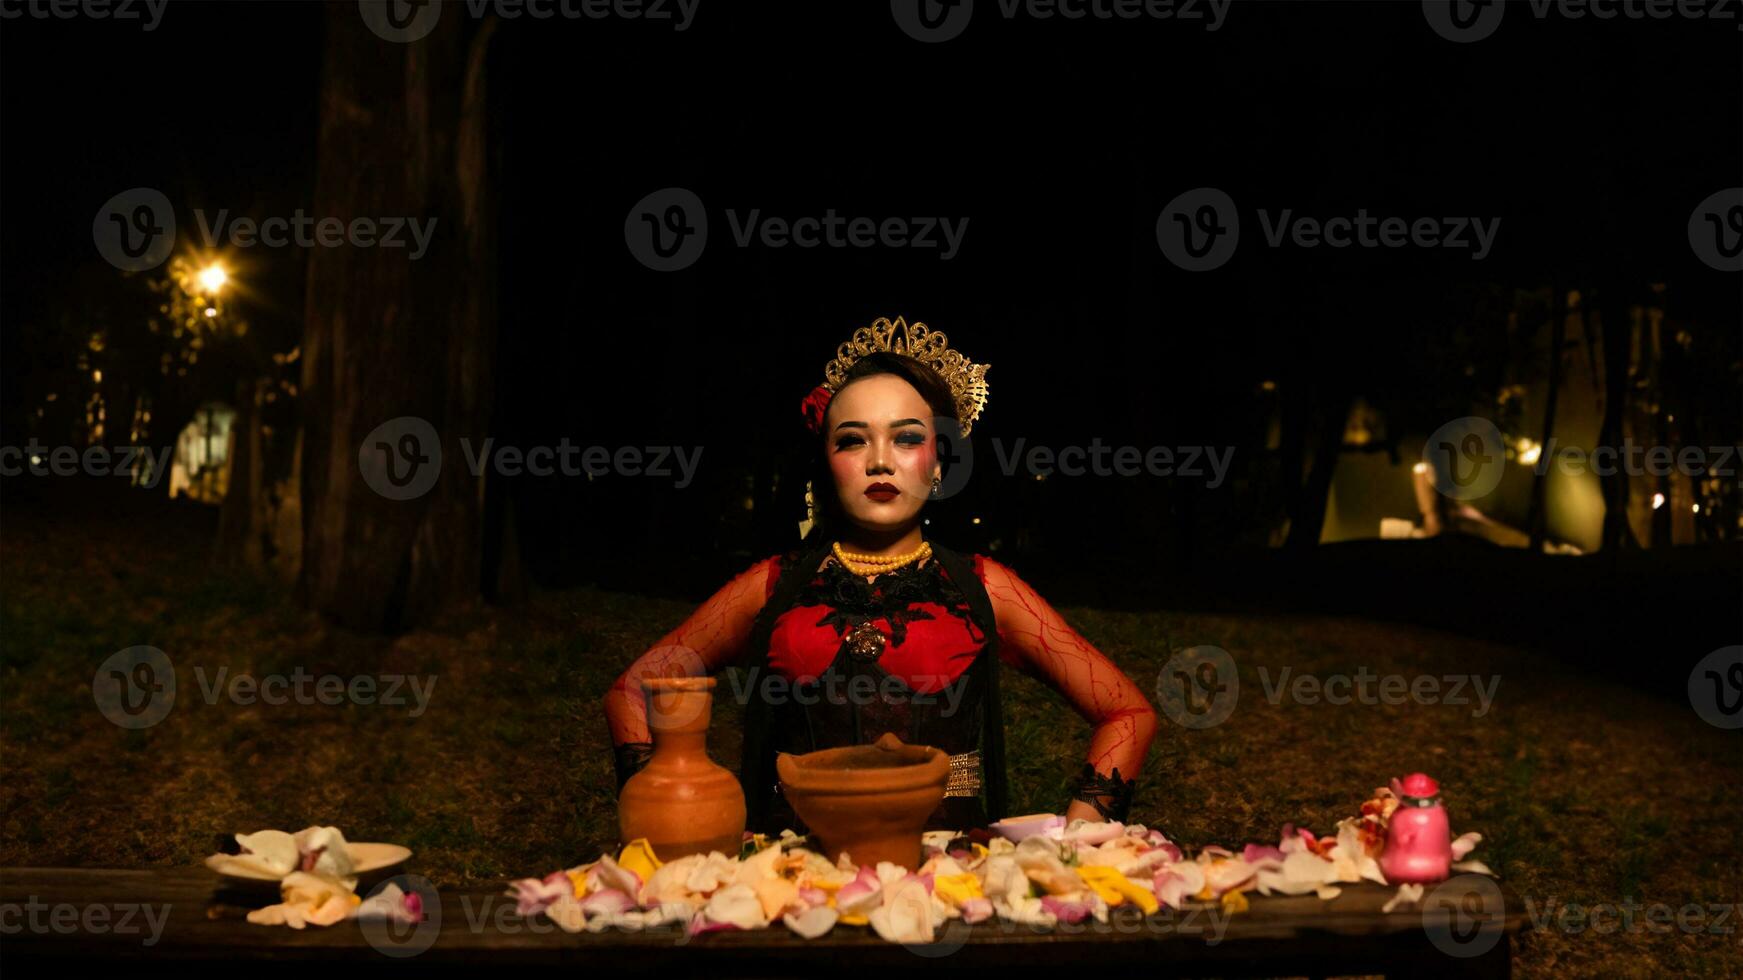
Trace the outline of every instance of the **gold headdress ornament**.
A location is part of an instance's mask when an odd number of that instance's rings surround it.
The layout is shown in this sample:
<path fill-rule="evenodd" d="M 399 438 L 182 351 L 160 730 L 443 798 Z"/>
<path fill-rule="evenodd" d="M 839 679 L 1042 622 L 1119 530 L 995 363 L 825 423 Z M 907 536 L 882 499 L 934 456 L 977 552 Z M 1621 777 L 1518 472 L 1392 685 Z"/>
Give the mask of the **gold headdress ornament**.
<path fill-rule="evenodd" d="M 838 348 L 836 357 L 825 367 L 825 382 L 821 387 L 831 394 L 839 390 L 848 372 L 857 361 L 874 352 L 890 352 L 909 356 L 933 368 L 948 385 L 959 417 L 961 435 L 966 436 L 983 409 L 988 395 L 986 375 L 991 365 L 974 363 L 961 353 L 950 348 L 944 334 L 930 329 L 923 323 L 908 324 L 902 317 L 894 319 L 879 318 L 869 326 L 857 329 L 849 340 Z"/>

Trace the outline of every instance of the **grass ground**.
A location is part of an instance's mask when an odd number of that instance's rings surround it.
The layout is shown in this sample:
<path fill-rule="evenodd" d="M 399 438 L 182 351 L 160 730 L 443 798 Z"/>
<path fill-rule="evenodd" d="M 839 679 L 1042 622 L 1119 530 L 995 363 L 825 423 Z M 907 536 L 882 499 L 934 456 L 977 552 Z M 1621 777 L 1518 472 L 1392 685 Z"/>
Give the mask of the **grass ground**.
<path fill-rule="evenodd" d="M 199 520 L 141 524 L 122 515 L 76 520 L 12 513 L 0 546 L 0 865 L 164 866 L 197 863 L 222 833 L 334 823 L 354 839 L 398 841 L 416 850 L 415 869 L 440 883 L 521 877 L 590 859 L 615 830 L 614 780 L 599 696 L 621 667 L 689 611 L 688 603 L 587 589 L 545 593 L 514 609 L 461 611 L 436 627 L 389 640 L 326 630 L 269 582 L 209 566 Z M 1580 904 L 1734 905 L 1743 894 L 1743 758 L 1737 738 L 1703 724 L 1689 708 L 1520 649 L 1407 627 L 1340 618 L 1106 612 L 1071 607 L 1068 618 L 1149 690 L 1171 650 L 1210 643 L 1229 651 L 1240 666 L 1241 699 L 1228 722 L 1194 731 L 1165 722 L 1146 766 L 1133 813 L 1189 845 L 1273 841 L 1284 822 L 1328 830 L 1389 777 L 1422 768 L 1440 780 L 1456 832 L 1479 830 L 1488 838 L 1475 853 L 1503 875 L 1537 917 Z M 1735 908 L 1713 933 L 1648 927 L 1600 932 L 1547 921 L 1518 944 L 1521 975 L 1738 975 L 1743 969 Z M 1088 728 L 1045 688 L 1018 677 L 1005 685 L 1014 804 L 1019 812 L 1061 809 Z M 1478 675 L 1499 679 L 1492 707 L 1478 718 L 1476 705 L 1307 704 L 1265 697 L 1284 667 L 1296 674 Z M 205 694 L 222 668 L 233 674 L 416 674 L 435 687 L 421 716 L 412 705 L 239 704 Z M 141 643 L 162 649 L 176 666 L 177 702 L 163 722 L 137 732 L 112 725 L 92 702 L 92 672 L 111 653 Z M 736 719 L 725 709 L 715 715 L 716 758 L 736 758 Z"/>

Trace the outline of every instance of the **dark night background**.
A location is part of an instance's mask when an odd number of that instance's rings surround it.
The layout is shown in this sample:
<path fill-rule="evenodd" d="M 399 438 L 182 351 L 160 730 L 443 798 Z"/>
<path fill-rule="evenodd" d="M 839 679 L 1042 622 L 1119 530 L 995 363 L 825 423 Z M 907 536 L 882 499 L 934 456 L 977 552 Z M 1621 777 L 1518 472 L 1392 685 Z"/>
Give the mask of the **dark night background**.
<path fill-rule="evenodd" d="M 598 697 L 620 669 L 734 573 L 797 542 L 807 443 L 797 408 L 843 340 L 880 316 L 925 322 L 992 371 L 968 486 L 930 510 L 929 536 L 1007 561 L 1145 687 L 1174 649 L 1212 643 L 1261 668 L 1505 673 L 1505 701 L 1486 719 L 1411 709 L 1314 713 L 1252 699 L 1234 724 L 1158 739 L 1135 806 L 1196 843 L 1264 838 L 1286 821 L 1326 829 L 1384 775 L 1431 767 L 1504 876 L 1524 894 L 1734 901 L 1742 885 L 1737 839 L 1700 844 L 1741 806 L 1734 737 L 1690 710 L 1690 665 L 1743 637 L 1743 493 L 1736 478 L 1539 485 L 1512 458 L 1502 488 L 1462 509 L 1411 482 L 1427 434 L 1459 416 L 1492 418 L 1513 447 L 1544 436 L 1545 389 L 1561 391 L 1553 434 L 1566 445 L 1736 446 L 1743 437 L 1743 289 L 1690 248 L 1690 213 L 1743 178 L 1743 36 L 1735 20 L 1573 20 L 1513 2 L 1493 37 L 1458 45 L 1434 33 L 1419 3 L 1235 3 L 1218 30 L 1179 20 L 1007 19 L 983 0 L 961 37 L 926 45 L 902 32 L 886 3 L 701 3 L 688 30 L 633 19 L 478 20 L 451 3 L 428 41 L 394 45 L 369 33 L 355 4 L 173 2 L 159 25 L 27 17 L 0 20 L 0 446 L 170 445 L 215 402 L 237 409 L 225 466 L 179 497 L 118 479 L 4 476 L 0 521 L 4 662 L 0 864 L 191 865 L 217 831 L 306 824 L 310 779 L 356 839 L 405 841 L 433 876 L 476 883 L 574 863 L 615 820 Z M 148 733 L 123 732 L 90 711 L 90 664 L 139 643 L 236 669 L 425 669 L 455 693 L 418 729 L 385 712 L 256 714 L 196 704 Z M 205 248 L 194 209 L 240 216 L 438 216 L 429 257 L 363 248 Z M 510 446 L 701 447 L 695 483 L 628 475 L 469 478 L 459 438 Z M 968 219 L 960 250 L 736 246 L 727 211 L 768 215 Z M 1499 218 L 1494 249 L 1266 247 L 1259 210 L 1310 217 Z M 1085 446 L 1233 447 L 1229 479 L 1002 474 L 996 445 Z M 1008 693 L 1016 810 L 1053 808 L 1077 749 L 1056 698 L 1022 678 Z M 1565 934 L 1539 940 L 1522 971 L 1732 973 L 1734 953 L 1683 935 L 1646 947 Z M 124 275 L 94 247 L 93 216 L 122 190 L 157 188 L 174 206 L 181 245 L 168 267 Z M 369 492 L 356 464 L 365 433 L 399 415 L 431 420 L 447 461 L 433 492 L 408 502 Z M 1220 188 L 1240 208 L 1239 250 L 1214 271 L 1183 272 L 1157 246 L 1157 217 L 1177 194 Z M 625 219 L 647 194 L 688 188 L 707 208 L 709 244 L 690 268 L 652 272 L 625 247 Z M 207 325 L 169 268 L 221 261 L 230 277 Z M 124 808 L 162 832 L 118 833 Z"/>

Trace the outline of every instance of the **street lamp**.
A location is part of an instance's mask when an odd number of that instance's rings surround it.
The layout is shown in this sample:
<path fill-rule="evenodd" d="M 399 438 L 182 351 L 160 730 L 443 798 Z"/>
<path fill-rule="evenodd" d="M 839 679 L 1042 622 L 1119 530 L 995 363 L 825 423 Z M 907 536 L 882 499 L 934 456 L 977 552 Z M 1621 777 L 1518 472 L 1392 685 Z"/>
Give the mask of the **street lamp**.
<path fill-rule="evenodd" d="M 215 262 L 198 271 L 196 279 L 203 292 L 209 294 L 215 294 L 228 282 L 228 275 L 225 269 L 219 264 Z"/>

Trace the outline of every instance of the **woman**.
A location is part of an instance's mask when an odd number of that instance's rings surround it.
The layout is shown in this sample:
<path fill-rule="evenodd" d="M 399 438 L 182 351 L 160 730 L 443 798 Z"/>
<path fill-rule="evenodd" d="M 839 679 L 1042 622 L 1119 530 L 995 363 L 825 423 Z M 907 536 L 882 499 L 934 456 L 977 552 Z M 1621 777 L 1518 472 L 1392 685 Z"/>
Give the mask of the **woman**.
<path fill-rule="evenodd" d="M 621 786 L 651 752 L 640 677 L 711 674 L 736 662 L 750 669 L 739 689 L 747 699 L 742 775 L 752 830 L 800 828 L 773 775 L 773 754 L 869 743 L 888 731 L 911 743 L 934 745 L 952 755 L 946 798 L 929 820 L 928 828 L 964 830 L 1007 815 L 998 667 L 1015 667 L 1053 687 L 1095 726 L 1067 818 L 1123 820 L 1156 725 L 1154 712 L 1138 687 L 1008 568 L 982 555 L 966 558 L 923 539 L 923 505 L 941 492 L 940 440 L 966 434 L 984 406 L 986 368 L 949 349 L 943 335 L 898 319 L 859 329 L 826 370 L 826 379 L 801 406 L 808 426 L 819 438 L 813 485 L 817 521 L 797 551 L 759 562 L 737 576 L 621 675 L 604 698 Z"/>

